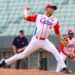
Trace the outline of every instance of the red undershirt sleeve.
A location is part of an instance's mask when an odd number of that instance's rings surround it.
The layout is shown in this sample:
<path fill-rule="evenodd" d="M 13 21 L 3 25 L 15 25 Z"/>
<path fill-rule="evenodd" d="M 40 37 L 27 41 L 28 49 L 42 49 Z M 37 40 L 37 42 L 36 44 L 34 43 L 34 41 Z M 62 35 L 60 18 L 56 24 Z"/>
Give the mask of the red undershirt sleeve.
<path fill-rule="evenodd" d="M 58 21 L 55 26 L 54 24 L 54 30 L 55 34 L 59 34 L 59 31 L 60 27 Z"/>
<path fill-rule="evenodd" d="M 32 15 L 34 16 L 26 16 L 28 17 L 24 19 L 31 22 L 36 22 L 37 15 Z"/>

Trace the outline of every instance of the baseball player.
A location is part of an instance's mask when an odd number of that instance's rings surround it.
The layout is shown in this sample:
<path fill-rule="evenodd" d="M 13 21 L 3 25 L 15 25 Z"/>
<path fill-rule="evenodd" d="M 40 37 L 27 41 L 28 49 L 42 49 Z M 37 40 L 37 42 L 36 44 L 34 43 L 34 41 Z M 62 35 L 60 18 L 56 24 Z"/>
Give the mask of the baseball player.
<path fill-rule="evenodd" d="M 75 54 L 75 38 L 74 31 L 72 28 L 68 29 L 68 36 L 63 37 L 66 38 L 68 41 L 67 47 L 66 45 L 64 48 L 62 44 L 59 45 L 59 49 L 61 53 L 61 55 L 64 61 L 66 61 L 66 59 L 71 53 Z"/>
<path fill-rule="evenodd" d="M 53 44 L 48 40 L 48 37 L 50 33 L 51 29 L 54 29 L 54 31 L 57 37 L 61 40 L 63 39 L 60 33 L 59 28 L 60 28 L 57 18 L 53 16 L 54 11 L 58 8 L 57 7 L 51 4 L 47 4 L 45 8 L 45 14 L 39 15 L 41 14 L 36 15 L 28 16 L 28 12 L 30 8 L 29 7 L 25 8 L 24 13 L 24 19 L 31 22 L 35 22 L 36 24 L 36 32 L 34 36 L 32 37 L 31 41 L 24 51 L 21 53 L 17 54 L 13 56 L 8 59 L 4 60 L 1 60 L 0 65 L 1 66 L 5 65 L 9 65 L 20 59 L 28 57 L 29 55 L 36 51 L 40 48 L 42 48 L 51 53 L 54 55 L 58 63 L 57 66 L 56 72 L 62 71 L 63 72 L 68 73 L 72 73 L 66 66 L 61 56 L 60 55 L 60 54 Z"/>

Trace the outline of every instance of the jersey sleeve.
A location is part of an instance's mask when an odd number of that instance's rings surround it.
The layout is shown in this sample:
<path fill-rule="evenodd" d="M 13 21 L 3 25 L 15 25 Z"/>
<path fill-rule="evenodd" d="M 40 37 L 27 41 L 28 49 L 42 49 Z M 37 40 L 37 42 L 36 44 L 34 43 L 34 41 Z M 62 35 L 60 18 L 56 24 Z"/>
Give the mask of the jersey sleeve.
<path fill-rule="evenodd" d="M 32 15 L 34 16 L 26 16 L 28 17 L 24 19 L 31 22 L 36 22 L 37 15 Z"/>
<path fill-rule="evenodd" d="M 54 30 L 55 34 L 58 34 L 59 32 L 60 27 L 58 21 L 54 26 Z"/>

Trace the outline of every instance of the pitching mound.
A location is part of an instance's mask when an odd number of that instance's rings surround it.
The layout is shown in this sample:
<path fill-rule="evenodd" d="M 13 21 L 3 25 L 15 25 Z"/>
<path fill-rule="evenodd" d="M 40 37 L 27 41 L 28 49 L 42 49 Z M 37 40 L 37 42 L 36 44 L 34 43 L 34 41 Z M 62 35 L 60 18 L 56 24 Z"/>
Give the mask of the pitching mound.
<path fill-rule="evenodd" d="M 75 74 L 71 74 L 59 73 L 46 71 L 34 70 L 22 70 L 10 69 L 5 69 L 1 68 L 0 71 L 0 75 L 75 75 Z"/>

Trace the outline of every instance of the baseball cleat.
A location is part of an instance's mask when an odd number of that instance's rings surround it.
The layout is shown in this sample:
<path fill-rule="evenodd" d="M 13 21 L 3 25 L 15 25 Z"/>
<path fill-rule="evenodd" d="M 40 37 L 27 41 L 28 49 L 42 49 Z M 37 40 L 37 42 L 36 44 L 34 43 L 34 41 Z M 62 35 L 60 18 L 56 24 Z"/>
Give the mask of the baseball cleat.
<path fill-rule="evenodd" d="M 5 59 L 1 59 L 0 63 L 0 67 L 4 66 L 5 64 Z"/>
<path fill-rule="evenodd" d="M 60 73 L 61 72 L 72 74 L 73 72 L 66 67 L 62 69 L 61 69 Z"/>

